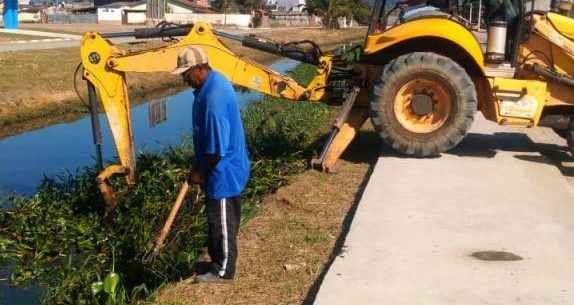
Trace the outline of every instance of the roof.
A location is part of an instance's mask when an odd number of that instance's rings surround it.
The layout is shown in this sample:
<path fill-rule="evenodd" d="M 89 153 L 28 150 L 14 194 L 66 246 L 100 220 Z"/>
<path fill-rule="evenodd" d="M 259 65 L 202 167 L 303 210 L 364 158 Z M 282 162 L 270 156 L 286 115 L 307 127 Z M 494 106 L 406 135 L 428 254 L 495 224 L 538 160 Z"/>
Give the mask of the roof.
<path fill-rule="evenodd" d="M 145 0 L 142 0 L 138 1 L 124 1 L 114 2 L 103 5 L 99 5 L 98 7 L 109 8 L 116 8 L 127 7 L 131 7 L 143 4 L 145 4 L 148 2 Z"/>
<path fill-rule="evenodd" d="M 126 6 L 130 6 L 137 5 L 142 3 L 146 3 L 146 0 L 126 0 L 122 1 L 106 0 L 94 0 L 94 6 L 99 7 L 106 7 L 110 8 Z"/>
<path fill-rule="evenodd" d="M 176 5 L 189 9 L 197 13 L 214 13 L 214 11 L 210 8 L 198 5 L 193 2 L 189 0 L 167 0 L 167 2 Z M 132 7 L 137 6 L 142 4 L 146 4 L 148 2 L 145 0 L 141 0 L 139 1 L 121 1 L 104 4 L 97 5 L 98 7 L 107 8 L 111 8 Z M 103 2 L 107 0 L 96 1 L 99 2 Z"/>

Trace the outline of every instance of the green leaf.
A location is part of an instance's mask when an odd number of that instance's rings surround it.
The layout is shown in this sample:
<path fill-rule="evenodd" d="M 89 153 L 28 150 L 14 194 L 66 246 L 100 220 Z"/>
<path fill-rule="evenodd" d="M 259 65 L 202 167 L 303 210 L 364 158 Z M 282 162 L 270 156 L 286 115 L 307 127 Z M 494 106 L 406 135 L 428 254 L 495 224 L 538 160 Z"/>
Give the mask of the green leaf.
<path fill-rule="evenodd" d="M 120 281 L 120 278 L 118 274 L 114 272 L 110 272 L 105 278 L 103 283 L 103 287 L 106 292 L 107 293 L 111 295 L 115 294 Z"/>
<path fill-rule="evenodd" d="M 98 281 L 91 284 L 91 291 L 93 296 L 95 296 L 101 292 L 104 288 L 104 284 L 102 281 Z"/>

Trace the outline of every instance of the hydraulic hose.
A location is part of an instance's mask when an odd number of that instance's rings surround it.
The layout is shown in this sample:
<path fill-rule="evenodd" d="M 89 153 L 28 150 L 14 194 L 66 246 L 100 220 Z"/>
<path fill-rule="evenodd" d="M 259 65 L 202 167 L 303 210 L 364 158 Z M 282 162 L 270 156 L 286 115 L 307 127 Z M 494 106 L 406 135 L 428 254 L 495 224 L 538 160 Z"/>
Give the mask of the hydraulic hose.
<path fill-rule="evenodd" d="M 109 38 L 132 37 L 138 39 L 159 38 L 170 37 L 183 36 L 187 35 L 193 26 L 193 24 L 186 24 L 186 25 L 170 27 L 139 28 L 133 30 L 135 31 L 123 32 L 103 33 L 101 36 L 104 38 Z"/>
<path fill-rule="evenodd" d="M 561 74 L 555 72 L 547 68 L 543 68 L 541 67 L 537 64 L 525 64 L 524 66 L 525 70 L 531 71 L 539 75 L 546 77 L 563 84 L 567 85 L 571 87 L 574 87 L 574 79 L 571 78 Z"/>
<path fill-rule="evenodd" d="M 320 50 L 317 50 L 314 46 L 309 52 L 291 43 L 282 44 L 255 36 L 245 36 L 241 41 L 243 46 L 280 56 L 285 57 L 306 63 L 316 65 L 319 63 L 319 59 L 317 55 L 320 54 Z"/>

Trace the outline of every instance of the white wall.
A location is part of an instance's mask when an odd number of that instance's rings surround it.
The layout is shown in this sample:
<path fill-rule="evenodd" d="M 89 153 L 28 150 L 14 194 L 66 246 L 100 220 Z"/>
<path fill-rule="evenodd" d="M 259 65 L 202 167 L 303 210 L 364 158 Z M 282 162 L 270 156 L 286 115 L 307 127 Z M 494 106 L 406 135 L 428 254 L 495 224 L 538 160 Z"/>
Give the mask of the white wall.
<path fill-rule="evenodd" d="M 19 12 L 18 17 L 20 22 L 40 22 L 40 14 L 39 12 L 35 13 L 21 12 Z"/>
<path fill-rule="evenodd" d="M 171 3 L 168 3 L 168 6 L 172 14 L 173 13 L 177 14 L 184 13 L 193 13 L 193 11 L 187 8 L 182 7 Z"/>
<path fill-rule="evenodd" d="M 98 8 L 97 12 L 98 16 L 98 22 L 102 22 L 111 21 L 121 22 L 122 18 L 122 12 L 124 8 Z"/>
<path fill-rule="evenodd" d="M 142 3 L 142 4 L 130 7 L 130 9 L 137 10 L 145 10 L 147 9 L 147 5 L 146 3 Z"/>
<path fill-rule="evenodd" d="M 130 24 L 144 24 L 146 21 L 146 13 L 144 12 L 128 12 L 127 15 L 127 23 Z"/>
<path fill-rule="evenodd" d="M 166 13 L 165 15 L 166 21 L 170 22 L 179 23 L 188 23 L 201 21 L 210 23 L 215 24 L 224 24 L 224 20 L 227 25 L 234 25 L 246 27 L 250 26 L 251 19 L 251 15 L 245 14 L 227 14 L 225 17 L 224 14 L 188 14 Z"/>
<path fill-rule="evenodd" d="M 19 22 L 26 23 L 24 22 L 36 23 L 40 22 L 40 14 L 39 12 L 35 13 L 19 12 L 18 14 L 18 18 Z M 0 13 L 0 22 L 4 21 L 3 20 L 3 15 L 4 14 Z M 0 12 L 2 12 L 3 7 L 0 7 Z"/>
<path fill-rule="evenodd" d="M 171 3 L 168 2 L 168 6 L 172 13 L 193 13 L 193 11 L 187 8 Z M 145 10 L 147 9 L 147 5 L 146 3 L 142 3 L 142 4 L 130 7 L 130 9 L 137 10 Z"/>
<path fill-rule="evenodd" d="M 534 3 L 534 10 L 537 10 L 548 11 L 550 8 L 551 1 L 549 0 L 536 0 Z M 530 10 L 532 6 L 532 1 L 526 1 L 525 3 L 525 7 L 527 11 L 531 11 Z"/>

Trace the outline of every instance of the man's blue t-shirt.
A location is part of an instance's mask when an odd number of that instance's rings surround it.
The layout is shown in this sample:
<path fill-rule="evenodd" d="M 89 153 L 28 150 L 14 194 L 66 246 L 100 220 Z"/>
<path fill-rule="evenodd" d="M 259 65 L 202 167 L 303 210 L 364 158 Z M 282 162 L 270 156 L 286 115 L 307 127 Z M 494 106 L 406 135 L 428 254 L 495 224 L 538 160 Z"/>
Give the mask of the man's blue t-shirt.
<path fill-rule="evenodd" d="M 238 196 L 244 189 L 248 181 L 250 170 L 250 163 L 245 141 L 245 137 L 235 92 L 231 84 L 223 75 L 218 72 L 211 70 L 202 86 L 194 91 L 195 98 L 193 108 L 193 142 L 197 162 L 202 163 L 206 154 L 212 154 L 220 156 L 220 160 L 210 172 L 206 178 L 203 188 L 209 199 L 218 199 Z"/>

